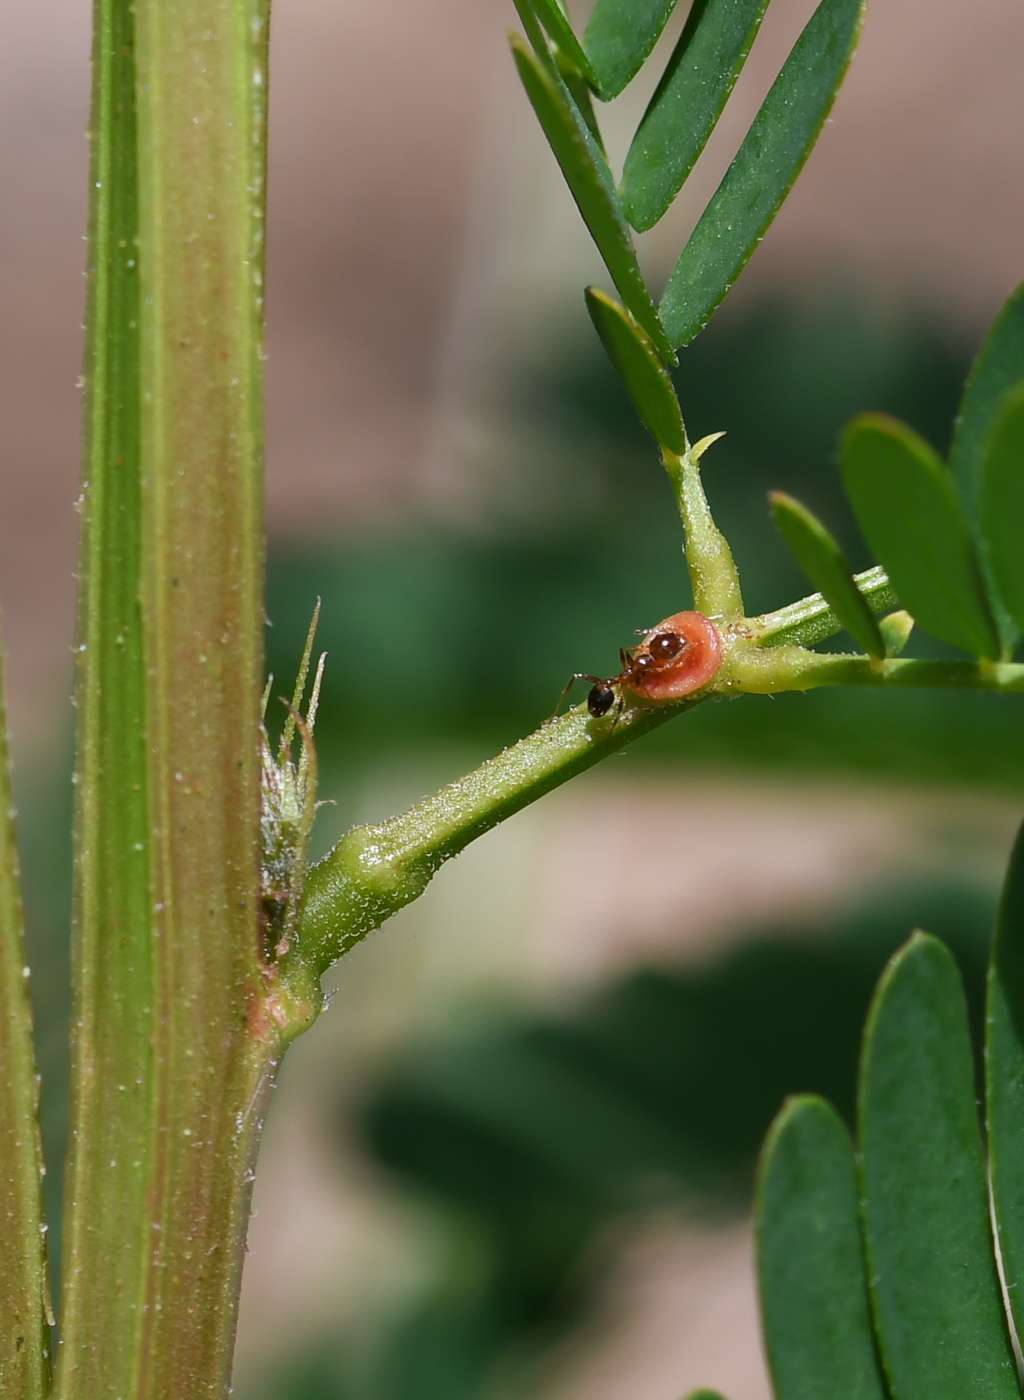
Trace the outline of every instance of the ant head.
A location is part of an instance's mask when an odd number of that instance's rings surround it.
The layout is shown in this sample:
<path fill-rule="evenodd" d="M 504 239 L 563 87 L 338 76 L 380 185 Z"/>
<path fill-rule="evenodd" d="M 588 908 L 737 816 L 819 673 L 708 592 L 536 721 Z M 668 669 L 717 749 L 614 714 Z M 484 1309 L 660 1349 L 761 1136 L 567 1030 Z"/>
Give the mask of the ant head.
<path fill-rule="evenodd" d="M 611 685 L 606 682 L 599 682 L 593 686 L 588 695 L 587 700 L 588 711 L 593 718 L 600 718 L 607 715 L 615 700 L 615 693 Z"/>
<path fill-rule="evenodd" d="M 655 633 L 647 643 L 647 652 L 657 662 L 667 662 L 679 656 L 686 648 L 689 643 L 674 631 L 666 630 L 660 630 Z"/>

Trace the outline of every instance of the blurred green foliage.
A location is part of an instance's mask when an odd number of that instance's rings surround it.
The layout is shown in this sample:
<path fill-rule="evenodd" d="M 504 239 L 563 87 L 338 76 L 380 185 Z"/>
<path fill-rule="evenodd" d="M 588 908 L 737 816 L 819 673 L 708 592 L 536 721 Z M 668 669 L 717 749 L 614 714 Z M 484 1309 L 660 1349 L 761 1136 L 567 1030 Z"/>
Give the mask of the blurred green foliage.
<path fill-rule="evenodd" d="M 451 1270 L 379 1351 L 358 1387 L 384 1399 L 470 1396 L 517 1336 L 552 1336 L 582 1303 L 573 1272 L 612 1211 L 666 1189 L 720 1211 L 745 1198 L 755 1147 L 785 1091 L 816 1088 L 846 1110 L 853 1078 L 846 1071 L 876 968 L 910 926 L 904 911 L 878 936 L 862 924 L 863 956 L 784 943 L 739 953 L 699 985 L 661 973 L 637 974 L 572 1024 L 505 1025 L 468 1048 L 440 1047 L 424 1058 L 421 1080 L 398 1074 L 367 1110 L 378 1154 L 453 1211 Z M 674 503 L 656 451 L 595 340 L 522 366 L 506 380 L 491 413 L 502 459 L 479 463 L 488 486 L 472 527 L 418 520 L 393 533 L 291 549 L 270 543 L 268 665 L 289 690 L 314 599 L 324 595 L 320 642 L 331 653 L 317 732 L 331 797 L 354 769 L 457 741 L 460 763 L 513 740 L 548 716 L 570 670 L 610 671 L 635 631 L 688 604 L 688 588 Z M 704 461 L 708 495 L 740 561 L 751 612 L 787 603 L 807 589 L 771 522 L 765 493 L 778 486 L 799 495 L 833 530 L 855 568 L 870 563 L 841 492 L 836 461 L 840 428 L 854 412 L 870 408 L 898 414 L 944 452 L 970 353 L 924 313 L 879 313 L 859 291 L 833 292 L 797 303 L 776 299 L 721 318 L 682 355 L 676 377 L 691 437 L 728 430 Z M 638 744 L 627 761 L 673 768 L 692 763 L 821 771 L 836 768 L 1024 786 L 1024 700 L 982 694 L 832 692 L 706 705 Z M 601 1039 L 646 1041 L 645 1016 L 668 1061 L 706 1039 L 721 1099 L 704 1096 L 695 1060 L 686 1060 L 692 1079 L 650 1084 L 639 1115 L 661 1147 L 634 1176 L 613 1174 L 596 1159 L 583 1177 L 571 1162 L 558 1173 L 504 1126 L 486 1133 L 464 1113 L 453 1126 L 429 1077 L 479 1053 L 484 1094 L 490 1068 L 517 1079 L 523 1125 L 544 1106 L 528 1093 L 528 1066 L 571 1063 L 613 1105 L 621 1076 L 642 1071 L 619 1063 Z M 40 1045 L 51 1245 L 57 1249 L 65 1111 L 70 846 L 52 838 L 71 829 L 68 754 L 50 772 L 16 772 L 29 944 Z M 290 1397 L 342 1394 L 334 1356 L 311 1364 L 309 1386 L 281 1390 Z M 480 1197 L 482 1177 L 530 1189 L 510 1192 L 504 1218 Z M 964 940 L 929 908 L 916 914 L 969 959 Z M 988 917 L 960 902 L 956 917 L 975 939 Z M 824 1055 L 814 1037 L 824 1029 L 847 1048 Z M 840 1000 L 814 999 L 827 983 Z M 821 1077 L 801 1074 L 812 1057 Z"/>
<path fill-rule="evenodd" d="M 962 887 L 885 889 L 859 910 L 796 936 L 786 929 L 751 930 L 748 942 L 694 972 L 643 968 L 614 983 L 568 1014 L 506 1018 L 433 1043 L 411 1045 L 367 1096 L 361 1119 L 369 1156 L 423 1202 L 432 1202 L 450 1240 L 431 1285 L 413 1306 L 384 1331 L 360 1362 L 336 1344 L 282 1380 L 273 1395 L 291 1400 L 478 1400 L 501 1379 L 523 1394 L 549 1346 L 584 1314 L 600 1281 L 601 1244 L 611 1222 L 661 1208 L 722 1220 L 746 1208 L 761 1140 L 786 1094 L 809 1091 L 828 1096 L 851 1124 L 862 1024 L 878 975 L 915 923 L 937 931 L 955 952 L 966 983 L 980 1061 L 986 954 L 994 913 L 994 899 Z"/>
<path fill-rule="evenodd" d="M 372 762 L 382 749 L 454 740 L 481 758 L 547 718 L 570 671 L 611 673 L 636 632 L 690 603 L 672 497 L 655 449 L 595 340 L 514 370 L 493 408 L 492 438 L 502 459 L 479 464 L 488 485 L 472 527 L 416 519 L 399 531 L 330 544 L 271 549 L 268 593 L 270 669 L 282 678 L 291 675 L 314 598 L 324 596 L 320 643 L 330 652 L 317 738 L 326 763 Z M 873 408 L 905 419 L 940 451 L 946 451 L 970 355 L 954 336 L 922 312 L 885 312 L 855 290 L 833 290 L 802 302 L 769 299 L 739 315 L 724 315 L 682 355 L 676 378 L 692 440 L 723 428 L 728 434 L 704 458 L 706 491 L 740 565 L 748 613 L 784 605 L 808 590 L 769 517 L 767 491 L 779 487 L 803 500 L 833 531 L 855 569 L 871 564 L 842 493 L 837 464 L 840 429 L 856 411 Z M 706 705 L 640 744 L 630 761 L 853 769 L 1015 786 L 1024 785 L 1024 698 L 968 693 L 870 693 L 831 691 Z M 907 654 L 940 654 L 928 639 L 915 637 Z"/>

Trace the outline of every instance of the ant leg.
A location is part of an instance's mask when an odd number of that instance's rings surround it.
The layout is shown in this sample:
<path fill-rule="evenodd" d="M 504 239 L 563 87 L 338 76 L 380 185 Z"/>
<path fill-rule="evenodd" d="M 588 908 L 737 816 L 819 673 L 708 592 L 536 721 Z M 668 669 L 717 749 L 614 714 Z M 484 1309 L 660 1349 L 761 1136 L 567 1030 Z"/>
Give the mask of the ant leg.
<path fill-rule="evenodd" d="M 555 709 L 547 722 L 556 718 L 562 705 L 568 696 L 575 683 L 580 680 L 585 680 L 595 684 L 601 684 L 603 678 L 587 673 L 573 673 L 563 690 Z"/>
<path fill-rule="evenodd" d="M 624 712 L 625 706 L 625 697 L 621 686 L 617 695 L 615 714 L 609 736 L 613 735 Z"/>

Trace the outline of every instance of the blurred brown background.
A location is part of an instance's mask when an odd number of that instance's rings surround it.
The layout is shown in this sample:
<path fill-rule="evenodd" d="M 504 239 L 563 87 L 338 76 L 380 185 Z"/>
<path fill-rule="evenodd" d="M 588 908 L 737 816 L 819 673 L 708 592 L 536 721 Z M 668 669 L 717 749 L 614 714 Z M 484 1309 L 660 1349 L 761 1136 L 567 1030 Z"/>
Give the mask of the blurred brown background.
<path fill-rule="evenodd" d="M 392 516 L 460 473 L 444 456 L 478 376 L 497 363 L 512 334 L 529 334 L 541 307 L 560 300 L 581 316 L 579 289 L 596 265 L 512 75 L 503 36 L 516 17 L 505 0 L 428 0 L 385 6 L 370 0 L 279 0 L 274 9 L 268 327 L 268 507 L 271 532 L 356 531 L 368 519 Z M 1013 0 L 978 0 L 968 8 L 943 0 L 875 0 L 858 56 L 824 139 L 734 297 L 736 306 L 766 281 L 803 278 L 817 266 L 857 271 L 904 296 L 916 292 L 974 329 L 983 326 L 1022 272 L 1024 87 L 1019 71 L 1024 15 Z M 73 605 L 83 247 L 86 171 L 88 6 L 68 0 L 39 0 L 31 6 L 3 5 L 6 40 L 0 60 L 0 318 L 0 580 L 13 726 L 19 745 L 66 714 Z M 808 0 L 775 0 L 721 137 L 735 142 L 782 51 L 812 7 Z M 693 209 L 686 199 L 645 251 L 652 265 L 664 268 Z M 710 150 L 697 194 L 709 188 L 724 153 Z"/>
<path fill-rule="evenodd" d="M 516 20 L 508 0 L 277 0 L 273 20 L 268 326 L 268 531 L 278 543 L 348 539 L 419 516 L 472 528 L 488 485 L 475 468 L 493 444 L 487 397 L 511 355 L 584 318 L 581 287 L 602 274 L 511 71 L 504 33 Z M 519 819 L 444 874 L 425 901 L 336 972 L 337 1002 L 289 1063 L 268 1131 L 241 1325 L 239 1385 L 252 1384 L 303 1336 L 360 1322 L 413 1291 L 436 1247 L 429 1224 L 395 1200 L 353 1152 L 339 1163 L 322 1123 L 404 1035 L 429 1030 L 471 997 L 557 1003 L 640 961 L 698 961 L 753 915 L 806 919 L 862 882 L 959 863 L 991 885 L 1017 816 L 1017 799 L 869 789 L 711 783 L 695 820 L 692 786 L 598 776 Z M 722 316 L 736 316 L 772 287 L 792 292 L 837 271 L 896 303 L 919 301 L 962 335 L 975 340 L 1024 270 L 1023 88 L 1024 14 L 1016 0 L 874 0 L 859 55 L 818 150 Z M 66 743 L 74 604 L 89 24 L 88 5 L 67 0 L 4 1 L 0 85 L 0 592 L 14 751 L 25 774 Z M 685 1228 L 675 1220 L 624 1241 L 606 1314 L 561 1355 L 547 1383 L 552 1395 L 672 1400 L 690 1383 L 720 1384 L 738 1400 L 761 1400 L 767 1390 L 758 1350 L 747 1226 Z M 653 276 L 662 276 L 812 5 L 810 0 L 775 0 L 728 114 L 679 207 L 641 247 Z M 416 796 L 434 776 L 427 761 L 383 769 L 348 806 L 369 814 Z M 612 150 L 618 150 L 646 95 L 641 84 L 609 113 Z M 474 919 L 484 901 L 498 909 L 483 942 Z M 738 874 L 733 853 L 758 852 Z"/>

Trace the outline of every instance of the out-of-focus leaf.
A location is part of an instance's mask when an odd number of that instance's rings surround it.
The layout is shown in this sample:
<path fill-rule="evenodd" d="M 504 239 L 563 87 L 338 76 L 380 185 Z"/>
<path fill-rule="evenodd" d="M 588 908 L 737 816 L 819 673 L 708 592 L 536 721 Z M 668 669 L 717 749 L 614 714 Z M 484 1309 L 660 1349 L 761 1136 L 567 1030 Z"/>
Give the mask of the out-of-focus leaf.
<path fill-rule="evenodd" d="M 584 46 L 598 80 L 598 94 L 607 101 L 617 96 L 634 77 L 653 49 L 675 7 L 677 0 L 597 0 L 586 28 Z"/>
<path fill-rule="evenodd" d="M 981 458 L 979 489 L 979 516 L 989 563 L 1000 600 L 1018 628 L 1024 629 L 1024 384 L 1020 384 L 1007 395 Z"/>
<path fill-rule="evenodd" d="M 636 230 L 648 230 L 661 218 L 681 188 L 707 142 L 748 55 L 769 0 L 696 0 L 675 50 L 633 140 L 624 165 L 622 196 L 625 213 Z"/>
<path fill-rule="evenodd" d="M 773 515 L 787 545 L 813 585 L 824 597 L 844 627 L 865 652 L 877 659 L 885 656 L 885 648 L 878 623 L 867 602 L 856 586 L 849 566 L 834 538 L 816 517 L 799 502 L 785 493 L 776 491 L 770 494 Z"/>
<path fill-rule="evenodd" d="M 537 17 L 566 60 L 570 62 L 589 83 L 597 86 L 597 78 L 590 61 L 575 33 L 565 12 L 556 0 L 525 0 L 532 5 Z"/>
<path fill-rule="evenodd" d="M 706 1389 L 700 1389 L 689 1394 L 685 1400 L 725 1400 L 725 1398 L 720 1392 Z"/>
<path fill-rule="evenodd" d="M 994 660 L 999 654 L 999 641 L 967 520 L 948 471 L 931 447 L 908 427 L 882 415 L 867 414 L 856 418 L 843 436 L 842 469 L 846 489 L 866 541 L 887 572 L 902 603 L 920 625 L 935 636 L 974 655 Z"/>
<path fill-rule="evenodd" d="M 971 510 L 977 499 L 980 468 L 986 445 L 1007 392 L 1024 379 L 1024 283 L 1008 299 L 993 324 L 971 368 L 957 418 L 950 456 L 950 469 L 965 502 Z"/>
<path fill-rule="evenodd" d="M 1000 907 L 989 968 L 986 1028 L 986 1108 L 993 1201 L 1005 1282 L 1018 1334 L 1024 1325 L 1024 1137 L 1020 1131 L 1024 1116 L 1024 828 L 1021 828 L 1011 856 Z"/>
<path fill-rule="evenodd" d="M 859 1090 L 859 1120 L 864 1224 L 876 1336 L 892 1394 L 910 1400 L 1019 1400 L 1020 1390 L 1002 1303 L 989 1220 L 985 1170 L 965 999 L 955 963 L 944 943 L 917 933 L 892 960 L 880 984 L 867 1021 Z"/>
<path fill-rule="evenodd" d="M 591 287 L 585 293 L 588 310 L 598 334 L 612 362 L 622 379 L 643 422 L 659 444 L 678 456 L 685 452 L 687 444 L 681 411 L 671 379 L 649 339 L 625 309 L 598 289 Z"/>
<path fill-rule="evenodd" d="M 511 40 L 514 59 L 523 85 L 577 205 L 627 309 L 665 358 L 674 358 L 638 266 L 635 251 L 607 163 L 563 81 L 515 36 Z"/>
<path fill-rule="evenodd" d="M 978 526 L 981 465 L 986 446 L 1005 396 L 1013 386 L 1024 380 L 1024 287 L 1023 283 L 1009 298 L 994 322 L 972 367 L 960 405 L 950 456 L 950 468 L 973 525 Z M 1000 598 L 993 567 L 984 540 L 980 540 L 982 567 L 993 595 L 993 606 L 1004 647 L 1012 649 L 1018 638 L 1019 617 L 1014 621 L 1008 603 Z"/>
<path fill-rule="evenodd" d="M 876 1361 L 858 1210 L 858 1186 L 853 1151 L 846 1129 L 832 1106 L 817 1096 L 792 1098 L 781 1111 L 767 1137 L 759 1169 L 756 1197 L 759 1278 L 764 1336 L 776 1400 L 818 1400 L 827 1395 L 843 1396 L 843 1400 L 885 1400 L 885 1387 Z"/>
<path fill-rule="evenodd" d="M 822 0 L 797 42 L 765 100 L 730 167 L 703 214 L 673 270 L 661 303 L 662 320 L 672 345 L 687 345 L 705 326 L 763 236 L 815 144 L 853 54 L 861 28 L 865 0 Z"/>

